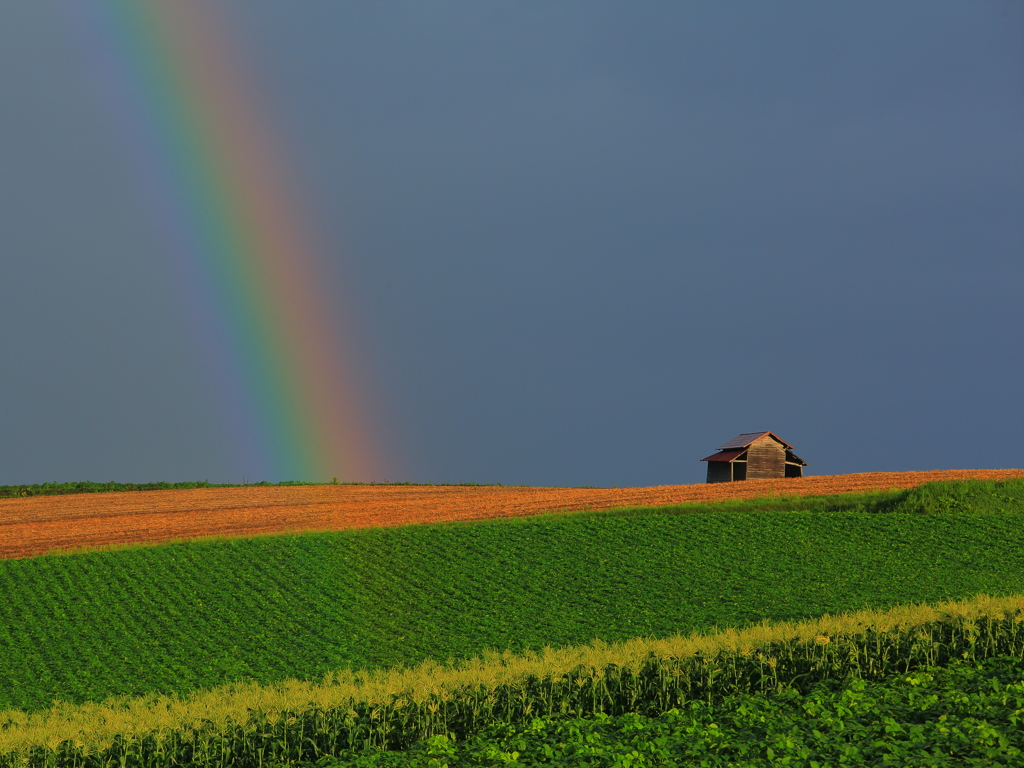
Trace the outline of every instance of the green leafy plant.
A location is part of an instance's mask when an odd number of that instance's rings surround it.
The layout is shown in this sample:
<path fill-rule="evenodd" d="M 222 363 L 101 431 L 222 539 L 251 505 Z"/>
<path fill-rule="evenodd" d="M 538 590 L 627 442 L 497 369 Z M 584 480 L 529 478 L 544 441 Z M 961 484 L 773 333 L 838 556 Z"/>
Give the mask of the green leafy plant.
<path fill-rule="evenodd" d="M 1024 635 L 1024 596 L 829 618 L 753 631 L 590 648 L 582 654 L 593 662 L 567 667 L 557 654 L 525 674 L 508 655 L 473 669 L 432 669 L 433 678 L 392 673 L 278 691 L 278 698 L 256 696 L 258 689 L 229 687 L 216 694 L 111 702 L 103 706 L 59 707 L 36 716 L 0 712 L 0 766 L 150 766 L 376 765 L 491 765 L 498 764 L 551 765 L 610 764 L 615 755 L 658 757 L 668 766 L 689 760 L 753 760 L 757 766 L 784 758 L 833 764 L 844 754 L 852 765 L 900 764 L 901 756 L 941 755 L 951 764 L 976 764 L 1020 756 Z M 483 673 L 505 671 L 504 680 Z"/>
<path fill-rule="evenodd" d="M 79 702 L 115 695 L 202 689 L 249 678 L 266 684 L 289 678 L 316 679 L 339 668 L 384 668 L 473 657 L 488 649 L 523 651 L 576 645 L 598 638 L 606 642 L 788 620 L 874 607 L 1024 591 L 1024 528 L 1020 512 L 873 513 L 833 506 L 792 511 L 726 505 L 718 510 L 679 508 L 557 515 L 450 525 L 413 526 L 214 540 L 0 562 L 0 706 L 38 709 L 58 698 Z M 1003 486 L 992 498 L 1016 492 Z"/>

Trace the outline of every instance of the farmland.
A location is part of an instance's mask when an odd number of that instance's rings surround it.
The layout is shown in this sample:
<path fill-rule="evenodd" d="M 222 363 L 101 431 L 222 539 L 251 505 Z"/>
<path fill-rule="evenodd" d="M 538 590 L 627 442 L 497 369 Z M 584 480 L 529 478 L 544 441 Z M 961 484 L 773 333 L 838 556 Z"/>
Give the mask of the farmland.
<path fill-rule="evenodd" d="M 1003 758 L 1024 760 L 1024 731 L 1018 725 L 1020 708 L 1024 701 L 1024 662 L 1019 658 L 1005 656 L 972 664 L 956 661 L 948 667 L 924 668 L 880 683 L 854 679 L 842 684 L 824 683 L 805 693 L 790 687 L 774 693 L 741 693 L 712 704 L 697 699 L 652 717 L 635 712 L 614 716 L 536 718 L 528 725 L 495 724 L 461 742 L 441 735 L 421 741 L 405 752 L 343 751 L 336 765 L 370 768 L 432 768 L 442 761 L 451 768 L 507 764 L 528 765 L 615 767 L 625 765 L 743 765 L 752 768 L 786 765 L 889 765 L 989 766 L 1003 764 Z"/>
<path fill-rule="evenodd" d="M 573 510 L 666 505 L 768 497 L 829 495 L 909 488 L 936 481 L 1005 480 L 1024 476 L 1024 470 L 962 470 L 900 473 L 871 473 L 707 485 L 665 486 L 648 488 L 600 489 L 473 486 L 348 485 L 300 485 L 198 488 L 0 499 L 0 558 L 25 557 L 60 548 L 161 541 L 215 535 L 247 536 L 293 530 L 329 530 L 526 516 L 554 510 Z"/>
<path fill-rule="evenodd" d="M 743 722 L 742 712 L 776 710 L 781 723 L 799 716 L 795 690 L 835 722 L 830 706 L 851 698 L 887 702 L 896 721 L 913 725 L 913 708 L 892 675 L 918 669 L 932 689 L 957 691 L 995 712 L 976 680 L 1013 676 L 1024 642 L 1024 547 L 1024 479 L 918 484 L 908 477 L 901 483 L 856 486 L 866 492 L 827 496 L 743 492 L 755 498 L 682 504 L 594 511 L 594 496 L 576 514 L 540 514 L 528 504 L 571 489 L 456 488 L 454 493 L 494 493 L 482 520 L 420 525 L 392 525 L 134 546 L 144 525 L 113 550 L 0 560 L 0 710 L 0 757 L 16 743 L 52 744 L 38 759 L 56 766 L 54 732 L 80 722 L 115 724 L 137 710 L 131 702 L 95 709 L 108 696 L 130 695 L 141 709 L 116 732 L 138 734 L 119 746 L 95 741 L 95 760 L 142 766 L 213 762 L 195 751 L 232 755 L 233 764 L 250 764 L 257 748 L 284 761 L 345 754 L 362 765 L 394 765 L 368 745 L 407 749 L 409 761 L 442 757 L 452 765 L 501 763 L 520 744 L 569 756 L 587 745 L 566 737 L 567 717 L 586 718 L 573 727 L 619 750 L 643 733 L 708 734 L 709 723 Z M 156 492 L 11 499 L 14 504 L 100 499 L 161 507 Z M 287 508 L 295 498 L 273 494 L 333 492 L 330 486 L 196 490 L 186 494 L 265 493 Z M 431 513 L 459 520 L 450 489 L 441 488 Z M 967 598 L 985 592 L 997 597 L 936 610 L 899 607 Z M 390 494 L 393 510 L 413 507 L 404 487 L 356 488 Z M 218 497 L 221 511 L 237 519 L 260 508 L 229 506 L 237 497 Z M 75 527 L 73 506 L 58 506 L 49 523 Z M 80 724 L 69 741 L 90 743 L 103 728 Z M 22 505 L 19 520 L 0 528 L 7 533 L 32 523 Z M 622 495 L 658 497 L 666 489 L 625 489 Z M 718 640 L 684 636 L 734 626 Z M 91 507 L 89 520 L 119 520 L 129 505 L 104 517 Z M 950 677 L 944 670 L 955 657 L 971 663 Z M 695 698 L 725 709 L 696 711 Z M 159 750 L 146 738 L 160 722 Z M 268 695 L 277 689 L 291 691 L 289 703 Z M 319 679 L 334 703 L 320 705 Z M 695 488 L 721 495 L 738 487 Z M 70 702 L 47 714 L 55 697 Z M 69 764 L 84 764 L 70 746 Z M 846 619 L 814 618 L 859 611 Z M 813 754 L 827 754 L 828 736 Z M 458 746 L 441 736 L 458 733 Z M 860 720 L 841 726 L 870 728 Z"/>
<path fill-rule="evenodd" d="M 58 697 L 77 702 L 114 695 L 207 688 L 237 679 L 270 682 L 288 677 L 314 678 L 341 667 L 374 668 L 472 656 L 488 648 L 514 651 L 669 634 L 769 620 L 790 620 L 865 608 L 967 597 L 976 593 L 1024 592 L 1024 481 L 927 486 L 910 492 L 806 500 L 807 509 L 759 512 L 727 506 L 706 514 L 688 514 L 687 506 L 612 513 L 538 516 L 473 523 L 390 527 L 197 542 L 74 555 L 0 561 L 0 648 L 0 706 L 36 709 Z M 915 512 L 938 497 L 953 512 L 933 514 Z M 977 511 L 956 513 L 972 497 Z M 781 510 L 800 505 L 780 499 Z"/>
<path fill-rule="evenodd" d="M 1014 756 L 1019 742 L 1020 660 L 1024 651 L 1024 595 L 849 614 L 719 633 L 568 648 L 516 657 L 507 653 L 449 667 L 428 664 L 416 669 L 357 673 L 340 671 L 315 684 L 236 685 L 180 697 L 152 696 L 77 707 L 63 705 L 35 714 L 0 712 L 0 765 L 148 768 L 183 765 L 241 767 L 296 763 L 339 766 L 451 765 L 606 765 L 622 749 L 634 758 L 630 765 L 675 765 L 681 751 L 710 765 L 728 764 L 728 755 L 742 756 L 759 766 L 781 756 L 807 762 L 837 754 L 846 765 L 905 764 L 905 757 L 927 759 L 926 765 L 992 764 L 994 758 Z"/>

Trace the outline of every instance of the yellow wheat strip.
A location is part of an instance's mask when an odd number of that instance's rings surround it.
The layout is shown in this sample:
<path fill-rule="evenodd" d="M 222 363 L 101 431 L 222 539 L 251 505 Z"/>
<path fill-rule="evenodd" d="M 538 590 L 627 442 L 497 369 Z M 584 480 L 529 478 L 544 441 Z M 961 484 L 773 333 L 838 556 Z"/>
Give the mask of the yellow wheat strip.
<path fill-rule="evenodd" d="M 397 693 L 419 702 L 434 694 L 446 696 L 459 687 L 509 685 L 530 676 L 559 676 L 581 665 L 601 669 L 610 663 L 635 669 L 653 654 L 662 658 L 686 658 L 698 653 L 711 655 L 721 651 L 750 653 L 770 643 L 819 640 L 869 629 L 898 632 L 945 618 L 978 619 L 982 617 L 1003 617 L 1024 611 L 1024 594 L 995 597 L 982 594 L 967 600 L 940 603 L 936 605 L 910 604 L 879 611 L 867 610 L 797 622 L 763 623 L 745 628 L 673 636 L 662 639 L 633 639 L 616 644 L 596 641 L 591 644 L 520 654 L 490 652 L 449 666 L 429 661 L 411 668 L 371 671 L 341 670 L 326 676 L 320 683 L 289 680 L 270 685 L 238 683 L 188 694 L 112 698 L 102 703 L 60 704 L 32 714 L 17 710 L 0 711 L 0 754 L 21 752 L 35 745 L 55 746 L 68 739 L 92 752 L 110 746 L 116 733 L 126 737 L 195 729 L 205 724 L 220 728 L 230 723 L 245 724 L 252 709 L 268 714 L 273 722 L 282 712 L 345 706 L 361 701 L 371 705 L 389 702 Z"/>

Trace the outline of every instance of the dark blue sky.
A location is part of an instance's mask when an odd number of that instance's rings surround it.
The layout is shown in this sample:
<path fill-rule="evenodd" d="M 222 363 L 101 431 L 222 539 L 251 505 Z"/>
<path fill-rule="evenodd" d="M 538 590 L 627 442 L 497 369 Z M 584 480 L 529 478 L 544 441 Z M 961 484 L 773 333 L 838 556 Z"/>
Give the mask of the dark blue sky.
<path fill-rule="evenodd" d="M 352 305 L 391 480 L 614 486 L 702 482 L 704 456 L 739 432 L 772 429 L 809 461 L 808 474 L 1024 466 L 1024 6 L 1014 2 L 710 3 L 286 3 L 242 0 L 219 3 L 247 62 L 332 261 L 327 279 Z M 218 428 L 219 401 L 152 230 L 140 210 L 127 158 L 83 67 L 81 42 L 62 2 L 6 5 L 0 36 L 0 481 L 255 479 Z"/>

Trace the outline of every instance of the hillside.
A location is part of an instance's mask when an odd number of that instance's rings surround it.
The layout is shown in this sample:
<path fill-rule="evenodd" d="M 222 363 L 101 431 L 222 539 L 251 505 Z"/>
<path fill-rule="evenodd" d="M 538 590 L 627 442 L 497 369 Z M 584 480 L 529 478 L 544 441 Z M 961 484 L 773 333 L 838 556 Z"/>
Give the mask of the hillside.
<path fill-rule="evenodd" d="M 171 540 L 213 535 L 244 536 L 300 530 L 331 530 L 528 516 L 548 511 L 667 505 L 786 495 L 811 496 L 916 487 L 926 482 L 975 479 L 1006 480 L 1024 476 L 1024 469 L 854 474 L 721 484 L 605 489 L 472 486 L 330 485 L 277 487 L 210 488 L 0 499 L 0 558 L 23 558 L 56 549 Z"/>
<path fill-rule="evenodd" d="M 476 655 L 488 648 L 515 651 L 688 632 L 909 603 L 1024 592 L 1024 481 L 936 483 L 910 490 L 526 517 L 451 524 L 393 526 L 196 542 L 0 561 L 0 705 L 34 709 L 58 697 L 81 701 L 119 694 L 180 691 L 247 679 L 268 683 L 290 677 L 315 678 L 339 668 L 381 668 Z"/>

